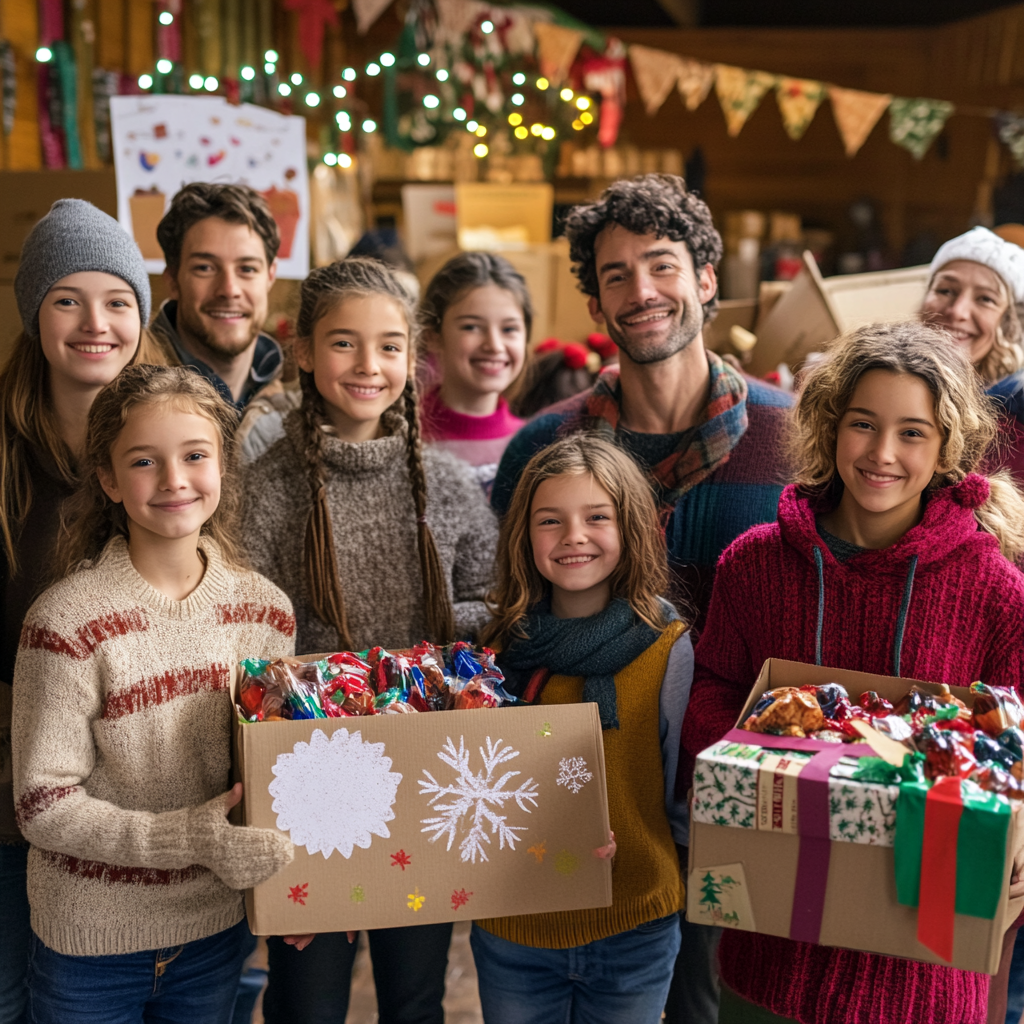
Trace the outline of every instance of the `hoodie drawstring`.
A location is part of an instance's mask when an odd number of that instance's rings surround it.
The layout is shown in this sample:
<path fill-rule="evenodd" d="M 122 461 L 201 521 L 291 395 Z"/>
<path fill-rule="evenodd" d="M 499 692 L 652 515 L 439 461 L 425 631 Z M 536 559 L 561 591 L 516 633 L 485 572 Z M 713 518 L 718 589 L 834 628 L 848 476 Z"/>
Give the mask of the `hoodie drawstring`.
<path fill-rule="evenodd" d="M 820 667 L 822 655 L 822 643 L 824 608 L 824 570 L 821 549 L 815 545 L 813 550 L 818 580 L 818 604 L 815 655 L 815 664 Z"/>
<path fill-rule="evenodd" d="M 906 619 L 911 599 L 914 578 L 919 557 L 915 554 L 911 559 L 905 583 L 898 616 L 896 632 L 894 656 L 894 676 L 898 678 L 900 674 L 901 655 Z"/>
<path fill-rule="evenodd" d="M 901 654 L 905 631 L 906 620 L 911 600 L 914 580 L 919 557 L 915 555 L 911 558 L 901 599 L 896 628 L 893 670 L 894 677 L 900 677 Z M 820 547 L 814 546 L 813 552 L 818 582 L 818 605 L 815 650 L 815 665 L 820 666 L 822 662 L 822 640 L 825 597 L 823 556 Z"/>

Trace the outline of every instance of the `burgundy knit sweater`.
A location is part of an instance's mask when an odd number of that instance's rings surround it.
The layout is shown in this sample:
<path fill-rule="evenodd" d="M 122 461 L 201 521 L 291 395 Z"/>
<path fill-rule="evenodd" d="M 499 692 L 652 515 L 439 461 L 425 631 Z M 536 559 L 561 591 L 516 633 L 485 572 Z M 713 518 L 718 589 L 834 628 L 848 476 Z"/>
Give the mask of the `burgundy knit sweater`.
<path fill-rule="evenodd" d="M 996 538 L 980 530 L 972 512 L 988 495 L 988 481 L 973 474 L 956 487 L 942 489 L 930 498 L 921 522 L 890 548 L 864 552 L 840 565 L 816 532 L 815 507 L 791 485 L 781 495 L 777 523 L 753 527 L 733 543 L 720 558 L 706 626 L 697 646 L 693 688 L 682 732 L 681 784 L 689 787 L 696 755 L 731 729 L 765 660 L 771 657 L 966 686 L 976 679 L 1021 688 L 1024 677 L 1024 576 L 1000 554 Z M 727 929 L 720 944 L 721 979 L 750 1002 L 807 1024 L 985 1024 L 988 975 Z"/>

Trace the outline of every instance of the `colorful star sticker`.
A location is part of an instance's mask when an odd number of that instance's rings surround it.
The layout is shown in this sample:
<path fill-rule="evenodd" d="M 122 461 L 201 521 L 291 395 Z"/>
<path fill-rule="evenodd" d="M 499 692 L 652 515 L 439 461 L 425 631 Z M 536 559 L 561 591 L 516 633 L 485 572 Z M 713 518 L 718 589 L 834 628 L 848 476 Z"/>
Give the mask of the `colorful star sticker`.
<path fill-rule="evenodd" d="M 549 722 L 545 722 L 542 726 L 538 733 L 539 737 L 549 737 L 552 735 L 552 731 L 551 726 Z"/>
<path fill-rule="evenodd" d="M 568 850 L 562 850 L 555 859 L 555 866 L 557 871 L 566 876 L 571 875 L 579 868 L 579 858 Z"/>
<path fill-rule="evenodd" d="M 466 905 L 473 894 L 472 892 L 468 892 L 464 889 L 453 891 L 451 898 L 452 910 L 457 910 Z"/>
<path fill-rule="evenodd" d="M 407 894 L 408 901 L 407 906 L 416 913 L 422 907 L 426 897 L 420 894 L 419 894 L 418 886 L 412 894 Z"/>
<path fill-rule="evenodd" d="M 411 864 L 411 858 L 405 852 L 403 848 L 395 854 L 391 855 L 392 866 L 400 866 L 403 872 L 408 865 Z"/>
<path fill-rule="evenodd" d="M 537 863 L 542 863 L 546 850 L 545 842 L 541 840 L 541 842 L 530 847 L 527 851 L 535 856 Z"/>
<path fill-rule="evenodd" d="M 361 903 L 365 901 L 365 891 L 362 885 L 357 884 L 352 887 L 350 894 L 350 901 L 357 903 Z"/>
<path fill-rule="evenodd" d="M 288 898 L 292 900 L 295 904 L 305 905 L 305 901 L 308 896 L 308 883 L 304 883 L 289 888 Z"/>

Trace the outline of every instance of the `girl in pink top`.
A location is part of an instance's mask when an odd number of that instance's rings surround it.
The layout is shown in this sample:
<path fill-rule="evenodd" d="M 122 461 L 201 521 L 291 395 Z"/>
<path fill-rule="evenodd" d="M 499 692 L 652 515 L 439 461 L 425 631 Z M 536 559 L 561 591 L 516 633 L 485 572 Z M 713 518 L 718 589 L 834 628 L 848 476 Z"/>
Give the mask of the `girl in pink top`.
<path fill-rule="evenodd" d="M 510 412 L 504 395 L 524 370 L 533 309 L 523 277 L 503 257 L 483 252 L 466 252 L 453 257 L 434 275 L 421 301 L 419 317 L 424 344 L 437 359 L 442 376 L 440 384 L 426 394 L 421 407 L 423 438 L 447 448 L 473 468 L 482 486 L 488 494 L 506 445 L 524 422 Z"/>

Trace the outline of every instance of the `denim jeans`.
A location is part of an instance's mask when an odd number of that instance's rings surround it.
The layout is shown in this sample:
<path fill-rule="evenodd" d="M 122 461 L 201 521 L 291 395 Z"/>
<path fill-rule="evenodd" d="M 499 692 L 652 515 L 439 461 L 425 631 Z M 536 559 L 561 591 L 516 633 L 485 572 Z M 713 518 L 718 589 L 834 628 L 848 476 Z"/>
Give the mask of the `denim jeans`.
<path fill-rule="evenodd" d="M 485 1024 L 659 1024 L 680 944 L 679 917 L 674 913 L 619 934 L 581 946 L 564 949 L 535 948 L 511 942 L 475 926 L 470 938 L 478 974 L 479 990 Z"/>
<path fill-rule="evenodd" d="M 30 913 L 26 885 L 27 844 L 0 844 L 0 1024 L 23 1024 L 26 1020 L 27 995 L 26 978 L 28 963 L 30 934 Z"/>
<path fill-rule="evenodd" d="M 264 1021 L 269 1024 L 345 1024 L 348 1009 L 351 972 L 358 945 L 348 943 L 345 933 L 320 933 L 305 950 L 298 951 L 275 936 L 268 939 L 269 980 L 263 1003 Z M 379 1024 L 444 1024 L 443 1002 L 448 953 L 452 931 L 451 923 L 371 930 L 368 934 L 378 1005 Z"/>
<path fill-rule="evenodd" d="M 266 970 L 246 964 L 256 950 L 257 938 L 247 931 L 243 939 L 243 964 L 242 973 L 239 979 L 234 1006 L 230 1019 L 231 1024 L 252 1024 L 255 1006 L 264 987 L 267 976 Z"/>
<path fill-rule="evenodd" d="M 234 1004 L 249 930 L 245 921 L 212 936 L 170 948 L 120 955 L 90 956 L 70 956 L 53 951 L 32 934 L 29 961 L 29 1020 L 34 1024 L 228 1024 Z"/>
<path fill-rule="evenodd" d="M 681 944 L 665 1009 L 666 1024 L 717 1024 L 719 1016 L 719 983 L 716 959 L 722 929 L 688 922 L 681 910 L 680 915 Z"/>
<path fill-rule="evenodd" d="M 1009 976 L 1007 1010 L 1005 1020 L 1007 1024 L 1019 1024 L 1024 1014 L 1024 927 L 1018 931 L 1015 941 Z"/>

